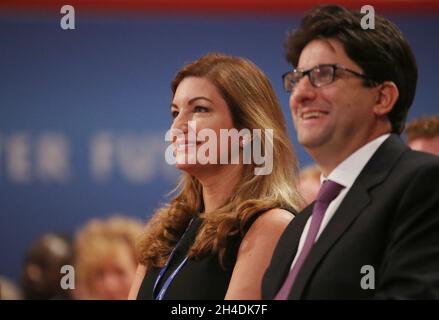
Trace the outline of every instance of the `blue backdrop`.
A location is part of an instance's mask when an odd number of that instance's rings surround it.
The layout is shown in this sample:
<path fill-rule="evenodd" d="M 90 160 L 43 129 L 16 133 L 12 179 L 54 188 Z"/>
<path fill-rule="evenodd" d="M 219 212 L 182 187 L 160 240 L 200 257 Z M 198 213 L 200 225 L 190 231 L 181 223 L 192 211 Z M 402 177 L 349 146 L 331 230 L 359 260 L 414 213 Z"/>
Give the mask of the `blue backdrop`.
<path fill-rule="evenodd" d="M 124 15 L 82 14 L 76 11 L 76 30 L 64 30 L 60 28 L 60 14 L 46 14 L 1 12 L 0 17 L 0 274 L 19 280 L 24 252 L 32 240 L 43 232 L 58 231 L 72 233 L 92 217 L 102 217 L 114 213 L 121 213 L 145 220 L 166 198 L 166 194 L 173 187 L 178 173 L 164 162 L 164 134 L 170 124 L 170 81 L 181 66 L 210 51 L 216 51 L 247 57 L 256 63 L 271 79 L 286 114 L 290 133 L 303 166 L 311 160 L 296 143 L 288 108 L 288 96 L 282 91 L 280 77 L 289 67 L 283 57 L 283 43 L 285 32 L 298 24 L 298 16 L 226 16 Z M 410 41 L 418 61 L 420 74 L 415 102 L 409 117 L 437 113 L 438 70 L 436 58 L 439 51 L 439 21 L 437 16 L 407 16 L 389 16 L 399 25 Z"/>

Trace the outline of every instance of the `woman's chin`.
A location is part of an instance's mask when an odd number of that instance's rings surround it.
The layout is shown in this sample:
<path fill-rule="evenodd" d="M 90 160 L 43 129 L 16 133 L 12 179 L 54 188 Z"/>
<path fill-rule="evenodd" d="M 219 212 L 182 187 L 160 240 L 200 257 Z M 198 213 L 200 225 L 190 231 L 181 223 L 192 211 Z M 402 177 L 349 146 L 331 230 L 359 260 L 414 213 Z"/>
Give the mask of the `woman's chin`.
<path fill-rule="evenodd" d="M 208 170 L 210 166 L 196 163 L 197 164 L 179 163 L 177 162 L 175 166 L 176 166 L 177 169 L 185 172 L 191 175 L 196 176 L 202 175 L 204 173 Z"/>
<path fill-rule="evenodd" d="M 183 162 L 181 163 L 177 162 L 176 165 L 175 165 L 178 170 L 184 171 L 190 173 L 191 173 L 194 171 L 195 171 L 199 170 L 201 166 L 198 164 L 191 164 Z"/>

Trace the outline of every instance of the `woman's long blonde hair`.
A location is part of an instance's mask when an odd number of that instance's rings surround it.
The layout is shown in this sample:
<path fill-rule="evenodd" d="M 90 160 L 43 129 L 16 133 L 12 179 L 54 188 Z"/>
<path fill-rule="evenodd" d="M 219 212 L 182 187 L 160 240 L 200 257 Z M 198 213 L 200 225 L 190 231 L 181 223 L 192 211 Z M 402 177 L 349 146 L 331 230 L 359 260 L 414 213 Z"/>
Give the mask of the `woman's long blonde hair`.
<path fill-rule="evenodd" d="M 265 151 L 265 129 L 273 129 L 273 168 L 270 175 L 254 175 L 255 163 L 243 165 L 243 173 L 226 203 L 215 211 L 202 213 L 203 221 L 194 243 L 189 251 L 188 256 L 193 259 L 199 259 L 212 252 L 218 253 L 221 265 L 226 269 L 225 258 L 230 242 L 242 238 L 250 224 L 258 215 L 273 208 L 285 208 L 296 213 L 301 208 L 302 200 L 297 188 L 298 180 L 297 160 L 288 136 L 285 120 L 277 98 L 269 81 L 256 65 L 246 59 L 215 53 L 210 53 L 183 67 L 178 73 L 172 83 L 173 95 L 182 80 L 190 76 L 206 78 L 215 85 L 230 108 L 234 124 L 237 129 L 262 129 L 261 146 Z M 148 223 L 145 234 L 138 246 L 140 262 L 148 267 L 163 267 L 170 253 L 187 226 L 191 218 L 199 214 L 203 207 L 202 186 L 196 178 L 184 172 L 175 190 L 177 194 L 167 205 L 159 209 Z"/>

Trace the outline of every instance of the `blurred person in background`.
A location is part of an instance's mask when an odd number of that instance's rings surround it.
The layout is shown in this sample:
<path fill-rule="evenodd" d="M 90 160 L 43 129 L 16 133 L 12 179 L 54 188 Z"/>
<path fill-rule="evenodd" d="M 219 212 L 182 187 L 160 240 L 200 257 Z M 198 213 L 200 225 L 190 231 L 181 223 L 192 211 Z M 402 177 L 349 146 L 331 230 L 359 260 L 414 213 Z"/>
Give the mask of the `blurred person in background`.
<path fill-rule="evenodd" d="M 320 188 L 320 181 L 321 171 L 319 167 L 315 164 L 303 168 L 300 172 L 300 191 L 307 205 L 313 202 L 316 198 Z"/>
<path fill-rule="evenodd" d="M 431 116 L 427 116 L 417 119 L 415 119 L 408 124 L 406 128 L 407 141 L 409 146 L 414 150 L 421 151 L 433 154 L 439 156 L 439 115 L 433 115 Z"/>
<path fill-rule="evenodd" d="M 106 219 L 93 219 L 77 232 L 74 243 L 75 253 L 76 286 L 74 295 L 76 299 L 105 300 L 116 300 L 127 299 L 131 283 L 137 266 L 135 250 L 136 242 L 142 231 L 142 225 L 139 221 L 132 219 L 118 216 L 114 216 Z"/>
<path fill-rule="evenodd" d="M 71 299 L 71 291 L 63 289 L 60 284 L 61 278 L 65 275 L 60 272 L 63 265 L 72 265 L 73 261 L 73 253 L 72 240 L 66 235 L 54 233 L 49 233 L 41 236 L 32 243 L 25 258 L 25 262 L 22 275 L 22 287 L 24 299 L 36 299 L 40 300 L 55 299 Z"/>
<path fill-rule="evenodd" d="M 287 133 L 285 121 L 277 98 L 267 77 L 251 62 L 242 58 L 210 53 L 183 67 L 178 73 L 172 84 L 171 114 L 173 119 L 171 129 L 180 130 L 184 135 L 173 140 L 176 156 L 176 167 L 183 171 L 177 194 L 167 205 L 159 209 L 147 225 L 147 231 L 140 244 L 140 264 L 130 294 L 130 299 L 261 299 L 261 278 L 271 258 L 272 251 L 280 235 L 299 208 L 301 201 L 297 188 L 298 179 L 297 160 Z M 221 130 L 261 129 L 261 150 L 267 152 L 268 144 L 272 143 L 272 170 L 270 174 L 260 175 L 255 174 L 256 163 L 243 164 L 242 158 L 235 164 L 231 164 L 229 145 L 221 144 L 218 138 Z M 204 165 L 197 160 L 192 163 L 183 159 L 193 157 L 206 144 L 205 140 L 191 140 L 191 129 L 196 136 L 203 129 L 212 129 L 215 133 L 216 156 L 227 154 L 228 164 L 213 160 Z M 266 129 L 273 129 L 273 142 L 266 142 Z M 242 138 L 239 142 L 240 153 L 248 144 Z M 252 132 L 250 140 L 259 139 Z"/>
<path fill-rule="evenodd" d="M 12 281 L 5 277 L 1 276 L 0 277 L 0 300 L 20 300 L 22 299 L 22 295 L 21 291 L 17 285 Z"/>

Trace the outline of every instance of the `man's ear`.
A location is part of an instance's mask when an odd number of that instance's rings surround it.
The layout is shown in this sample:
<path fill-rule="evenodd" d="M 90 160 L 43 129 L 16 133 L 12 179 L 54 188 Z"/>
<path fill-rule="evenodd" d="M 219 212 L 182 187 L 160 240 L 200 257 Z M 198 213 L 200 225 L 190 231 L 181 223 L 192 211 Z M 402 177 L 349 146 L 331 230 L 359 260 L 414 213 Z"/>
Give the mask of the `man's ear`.
<path fill-rule="evenodd" d="M 375 115 L 380 116 L 387 115 L 393 108 L 399 96 L 399 92 L 398 88 L 394 82 L 390 81 L 386 81 L 377 86 L 378 90 L 376 102 L 373 108 Z"/>

